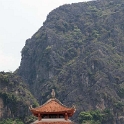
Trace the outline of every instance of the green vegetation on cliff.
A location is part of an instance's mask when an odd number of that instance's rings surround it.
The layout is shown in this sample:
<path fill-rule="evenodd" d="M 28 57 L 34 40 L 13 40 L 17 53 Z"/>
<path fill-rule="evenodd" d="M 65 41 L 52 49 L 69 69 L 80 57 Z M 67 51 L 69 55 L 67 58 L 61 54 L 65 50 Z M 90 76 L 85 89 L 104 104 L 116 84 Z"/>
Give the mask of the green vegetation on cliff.
<path fill-rule="evenodd" d="M 27 88 L 25 84 L 20 77 L 13 73 L 7 72 L 8 73 L 2 72 L 0 72 L 0 110 L 1 108 L 0 116 L 0 120 L 4 118 L 6 119 L 9 118 L 13 118 L 11 119 L 0 121 L 0 124 L 4 123 L 7 124 L 10 122 L 11 122 L 10 124 L 15 122 L 18 121 L 17 123 L 19 124 L 23 124 L 18 120 L 12 120 L 18 118 L 24 121 L 24 122 L 27 121 L 28 116 L 30 116 L 29 110 L 29 106 L 32 104 L 36 106 L 38 105 L 37 101 L 36 100 L 31 93 Z"/>
<path fill-rule="evenodd" d="M 113 114 L 113 120 L 109 120 L 106 124 L 109 124 L 113 122 L 124 123 L 124 105 L 124 47 L 124 0 L 96 0 L 98 1 L 93 1 L 60 6 L 60 7 L 54 10 L 48 15 L 46 20 L 43 26 L 31 37 L 33 38 L 27 40 L 25 45 L 22 51 L 22 59 L 21 64 L 18 70 L 18 74 L 24 79 L 29 86 L 31 91 L 35 97 L 39 100 L 40 104 L 44 103 L 50 96 L 49 95 L 52 88 L 55 88 L 57 96 L 64 104 L 69 105 L 75 104 L 77 109 L 74 119 L 76 121 L 77 117 L 81 111 L 88 111 L 97 109 L 102 111 L 109 108 Z"/>

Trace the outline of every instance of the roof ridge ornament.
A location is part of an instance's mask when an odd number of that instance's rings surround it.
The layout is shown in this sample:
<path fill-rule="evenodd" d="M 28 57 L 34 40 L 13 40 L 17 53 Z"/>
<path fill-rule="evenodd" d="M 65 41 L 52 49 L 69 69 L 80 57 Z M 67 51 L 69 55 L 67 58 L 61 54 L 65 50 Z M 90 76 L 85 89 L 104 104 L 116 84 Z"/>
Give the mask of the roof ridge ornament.
<path fill-rule="evenodd" d="M 51 94 L 52 98 L 55 98 L 55 90 L 53 88 Z"/>

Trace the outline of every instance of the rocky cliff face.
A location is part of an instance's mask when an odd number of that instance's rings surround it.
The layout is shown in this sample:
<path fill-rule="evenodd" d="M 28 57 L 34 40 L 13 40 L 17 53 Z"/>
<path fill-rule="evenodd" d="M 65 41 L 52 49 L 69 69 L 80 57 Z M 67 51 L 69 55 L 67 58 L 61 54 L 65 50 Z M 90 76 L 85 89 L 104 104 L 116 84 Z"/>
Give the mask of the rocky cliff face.
<path fill-rule="evenodd" d="M 124 70 L 124 35 L 123 37 L 124 31 L 124 4 L 123 0 L 98 0 L 84 3 L 80 3 L 68 5 L 64 5 L 54 10 L 48 15 L 47 19 L 44 24 L 32 37 L 33 38 L 27 40 L 25 45 L 22 51 L 22 57 L 21 64 L 18 70 L 18 74 L 22 77 L 29 86 L 32 93 L 38 99 L 40 104 L 44 103 L 49 97 L 52 88 L 56 89 L 56 97 L 66 105 L 70 105 L 75 104 L 77 109 L 77 113 L 74 118 L 77 118 L 79 112 L 88 110 L 97 109 L 102 110 L 106 109 L 110 109 L 114 117 L 112 121 L 122 124 L 119 118 L 123 118 L 124 110 L 124 76 L 123 78 Z"/>
<path fill-rule="evenodd" d="M 0 72 L 0 120 L 10 118 L 18 118 L 26 122 L 27 120 L 25 119 L 29 117 L 27 116 L 30 116 L 29 107 L 31 104 L 38 105 L 38 104 L 36 100 L 32 95 L 28 89 L 27 90 L 26 86 L 20 77 L 14 74 L 7 72 L 9 73 Z"/>

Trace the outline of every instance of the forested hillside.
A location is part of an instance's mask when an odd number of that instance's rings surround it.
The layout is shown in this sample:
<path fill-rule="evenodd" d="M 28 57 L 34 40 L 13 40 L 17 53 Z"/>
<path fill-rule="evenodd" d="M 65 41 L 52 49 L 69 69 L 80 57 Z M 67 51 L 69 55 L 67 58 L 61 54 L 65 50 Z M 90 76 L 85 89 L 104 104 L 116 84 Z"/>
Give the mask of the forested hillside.
<path fill-rule="evenodd" d="M 25 124 L 31 121 L 33 118 L 30 113 L 29 110 L 29 106 L 31 105 L 38 106 L 38 102 L 37 101 L 33 96 L 29 90 L 28 90 L 26 85 L 25 84 L 22 80 L 21 77 L 17 76 L 17 75 L 10 72 L 4 73 L 6 72 L 0 72 L 0 119 L 0 124 L 14 124 L 15 121 L 18 124 Z"/>
<path fill-rule="evenodd" d="M 64 5 L 57 8 L 49 13 L 46 20 L 41 28 L 30 38 L 26 40 L 26 44 L 22 50 L 22 57 L 20 66 L 17 70 L 16 74 L 18 74 L 29 87 L 30 91 L 39 102 L 42 105 L 50 96 L 51 89 L 55 89 L 56 93 L 56 97 L 64 104 L 68 106 L 75 105 L 77 110 L 73 118 L 72 118 L 76 123 L 101 124 L 124 124 L 124 0 L 98 0 L 96 1 L 84 2 Z"/>

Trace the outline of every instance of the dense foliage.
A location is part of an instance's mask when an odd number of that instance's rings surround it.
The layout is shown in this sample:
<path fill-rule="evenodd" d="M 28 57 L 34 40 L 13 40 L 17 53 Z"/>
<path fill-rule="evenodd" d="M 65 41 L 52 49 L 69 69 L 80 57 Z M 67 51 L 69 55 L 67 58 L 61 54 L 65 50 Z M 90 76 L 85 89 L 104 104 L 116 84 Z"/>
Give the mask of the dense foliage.
<path fill-rule="evenodd" d="M 94 110 L 86 112 L 82 112 L 79 114 L 79 118 L 77 119 L 79 119 L 79 123 L 82 124 L 102 124 L 103 123 L 104 124 L 108 122 L 106 121 L 112 122 L 114 116 L 113 115 L 112 111 L 108 109 L 106 109 L 102 111 L 98 110 L 92 111 Z"/>
<path fill-rule="evenodd" d="M 0 121 L 0 124 L 25 124 L 23 122 L 17 119 L 16 120 L 10 119 L 5 119 L 7 120 Z"/>

